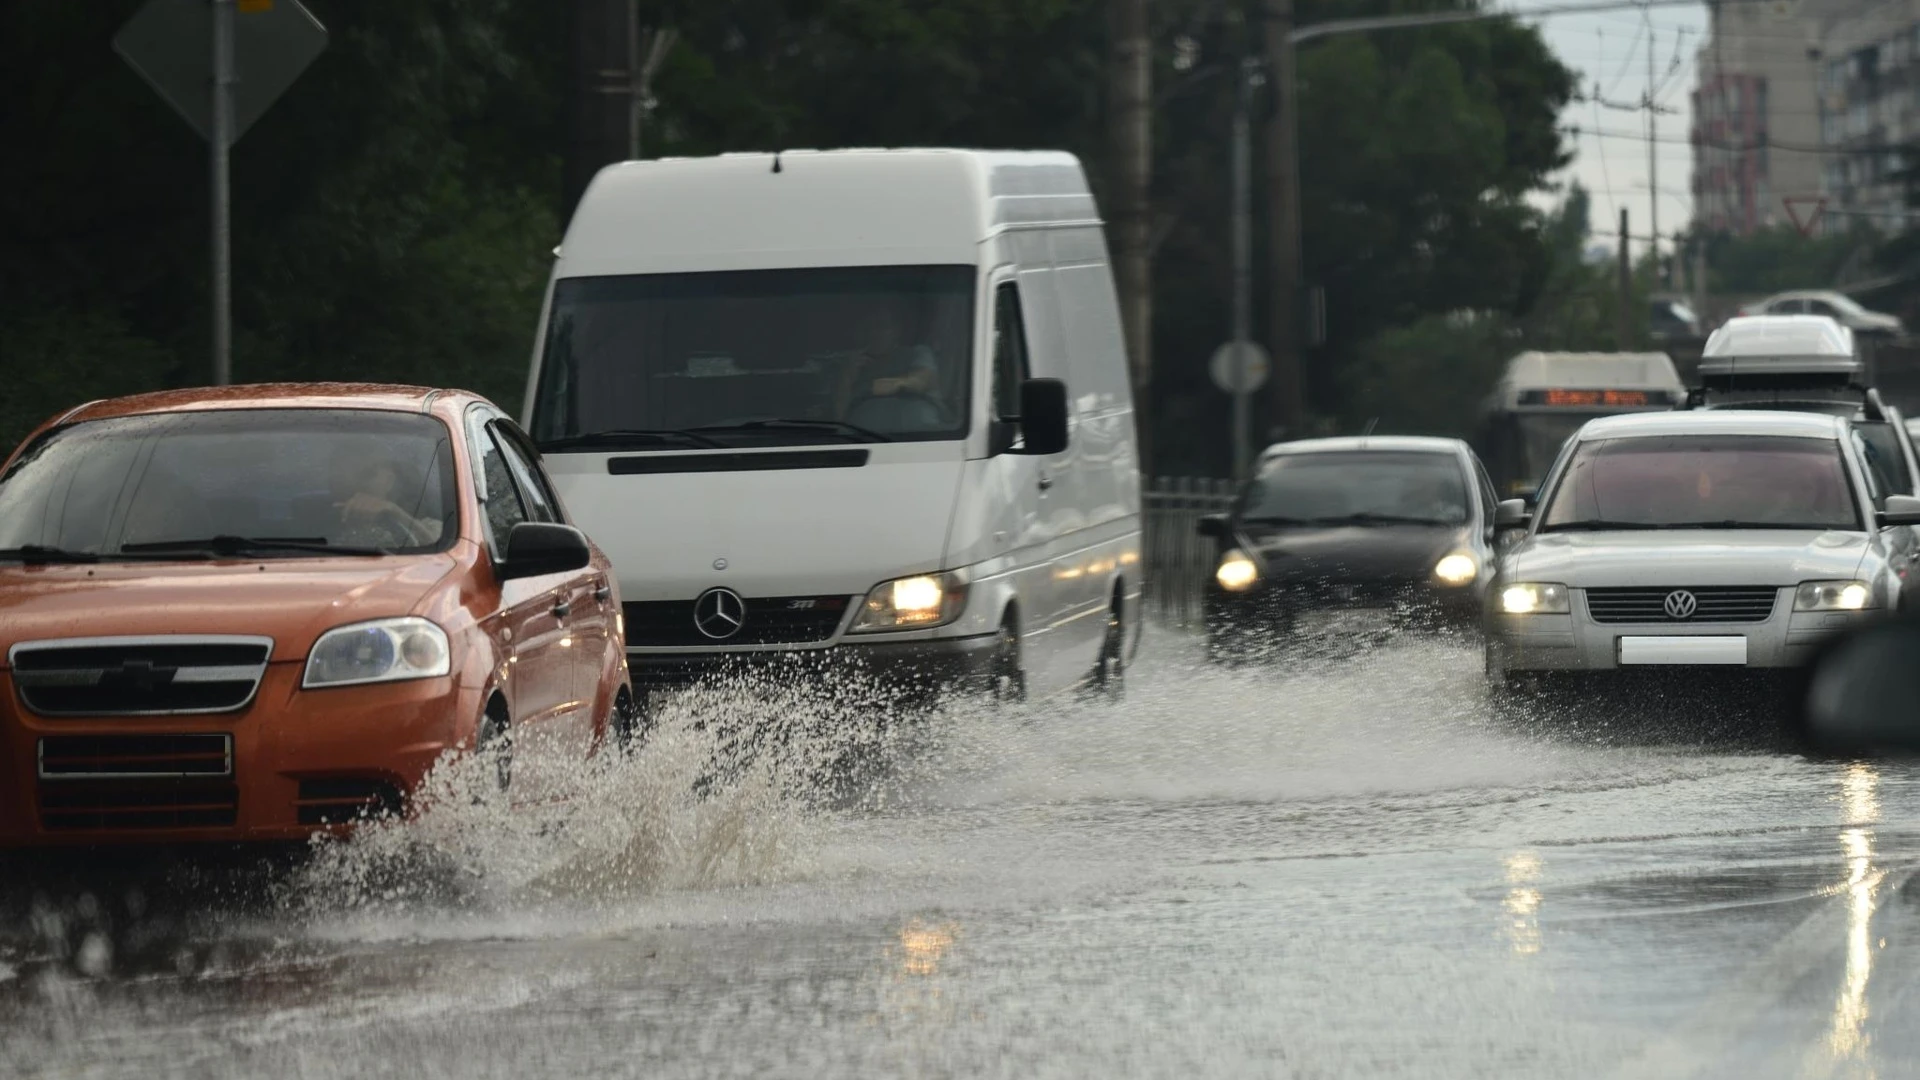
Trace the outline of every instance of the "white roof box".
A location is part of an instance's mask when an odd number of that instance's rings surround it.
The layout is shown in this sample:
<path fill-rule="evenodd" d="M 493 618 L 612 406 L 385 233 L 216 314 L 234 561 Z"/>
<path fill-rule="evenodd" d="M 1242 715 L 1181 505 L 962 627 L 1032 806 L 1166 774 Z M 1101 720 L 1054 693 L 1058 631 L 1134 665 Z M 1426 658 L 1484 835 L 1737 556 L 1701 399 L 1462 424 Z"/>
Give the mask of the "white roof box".
<path fill-rule="evenodd" d="M 1852 332 L 1830 317 L 1811 315 L 1732 317 L 1707 340 L 1698 370 L 1702 378 L 1815 376 L 1826 379 L 1858 377 L 1863 366 L 1856 352 Z"/>

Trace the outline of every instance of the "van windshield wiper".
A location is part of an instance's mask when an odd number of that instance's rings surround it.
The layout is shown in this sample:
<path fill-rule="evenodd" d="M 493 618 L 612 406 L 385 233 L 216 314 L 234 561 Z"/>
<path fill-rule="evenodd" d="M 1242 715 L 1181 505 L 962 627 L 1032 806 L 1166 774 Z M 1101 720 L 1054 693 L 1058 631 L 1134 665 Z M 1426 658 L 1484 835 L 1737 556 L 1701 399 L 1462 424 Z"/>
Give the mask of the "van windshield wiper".
<path fill-rule="evenodd" d="M 691 445 L 706 448 L 725 449 L 724 444 L 690 429 L 614 429 L 558 437 L 541 441 L 538 446 L 543 452 L 593 448 L 614 449 L 628 449 L 665 444 Z"/>
<path fill-rule="evenodd" d="M 204 552 L 216 555 L 236 555 L 278 552 L 355 556 L 380 556 L 394 553 L 384 548 L 330 544 L 325 538 L 265 537 L 248 537 L 225 534 L 210 537 L 134 543 L 122 545 L 120 552 L 126 554 L 143 554 Z"/>
<path fill-rule="evenodd" d="M 767 418 L 730 424 L 705 425 L 687 430 L 695 432 L 783 429 L 796 430 L 813 430 L 846 436 L 854 439 L 878 442 L 895 441 L 891 436 L 846 421 L 790 418 Z"/>

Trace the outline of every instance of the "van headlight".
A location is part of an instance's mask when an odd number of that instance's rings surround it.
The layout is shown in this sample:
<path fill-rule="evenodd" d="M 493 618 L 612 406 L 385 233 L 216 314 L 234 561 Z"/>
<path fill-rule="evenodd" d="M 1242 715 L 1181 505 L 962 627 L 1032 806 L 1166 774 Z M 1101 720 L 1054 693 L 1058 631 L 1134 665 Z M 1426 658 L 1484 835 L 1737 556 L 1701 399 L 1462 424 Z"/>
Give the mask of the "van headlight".
<path fill-rule="evenodd" d="M 968 590 L 966 582 L 956 574 L 942 573 L 907 577 L 884 582 L 870 591 L 852 625 L 851 632 L 868 632 L 913 629 L 944 625 L 958 618 L 964 609 Z"/>
<path fill-rule="evenodd" d="M 1794 606 L 1794 611 L 1834 611 L 1859 610 L 1874 606 L 1872 587 L 1867 581 L 1806 581 L 1797 587 Z"/>
<path fill-rule="evenodd" d="M 1457 552 L 1446 555 L 1437 562 L 1433 570 L 1433 575 L 1440 583 L 1451 586 L 1461 586 L 1471 583 L 1478 575 L 1478 566 L 1476 561 L 1469 553 Z"/>
<path fill-rule="evenodd" d="M 1251 587 L 1258 581 L 1259 575 L 1258 567 L 1246 552 L 1234 548 L 1225 553 L 1216 569 L 1215 578 L 1222 588 L 1231 592 L 1243 591 Z"/>
<path fill-rule="evenodd" d="M 1570 612 L 1569 595 L 1565 586 L 1557 583 L 1523 583 L 1511 583 L 1502 588 L 1500 595 L 1500 611 L 1509 614 L 1542 614 Z"/>
<path fill-rule="evenodd" d="M 416 616 L 366 622 L 339 627 L 322 635 L 310 651 L 302 684 L 303 688 L 324 688 L 439 677 L 450 673 L 450 649 L 446 633 L 434 623 Z"/>

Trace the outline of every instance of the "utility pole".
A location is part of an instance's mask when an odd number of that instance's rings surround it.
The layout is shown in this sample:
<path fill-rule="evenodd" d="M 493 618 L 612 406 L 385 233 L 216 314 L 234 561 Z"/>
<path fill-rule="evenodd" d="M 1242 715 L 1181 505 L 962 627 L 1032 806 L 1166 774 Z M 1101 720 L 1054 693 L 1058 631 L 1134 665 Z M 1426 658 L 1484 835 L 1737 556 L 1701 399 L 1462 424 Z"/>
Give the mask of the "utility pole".
<path fill-rule="evenodd" d="M 1647 44 L 1646 53 L 1647 82 L 1643 99 L 1647 114 L 1647 148 L 1649 175 L 1649 201 L 1650 255 L 1656 284 L 1660 278 L 1658 211 L 1659 189 L 1657 175 L 1656 131 L 1657 111 L 1654 95 L 1654 49 L 1655 33 L 1649 16 L 1646 21 Z"/>
<path fill-rule="evenodd" d="M 1293 0 L 1263 0 L 1264 44 L 1274 102 L 1266 127 L 1266 153 L 1269 218 L 1269 334 L 1273 365 L 1270 395 L 1272 418 L 1290 436 L 1301 433 L 1305 411 L 1304 377 L 1298 322 L 1302 270 L 1298 128 L 1299 83 L 1297 79 Z"/>
<path fill-rule="evenodd" d="M 1144 405 L 1152 384 L 1151 228 L 1150 211 L 1151 157 L 1151 45 L 1146 0 L 1109 0 L 1110 46 L 1108 61 L 1108 132 L 1113 198 L 1111 202 L 1113 264 L 1136 401 Z M 1142 470 L 1151 467 L 1153 444 L 1150 409 L 1136 408 L 1136 426 Z"/>
<path fill-rule="evenodd" d="M 624 92 L 628 99 L 628 133 L 627 160 L 639 160 L 641 156 L 641 133 L 644 120 L 657 104 L 651 93 L 651 82 L 678 36 L 673 28 L 662 28 L 643 34 L 639 12 L 640 0 L 627 0 L 627 63 L 624 86 L 617 85 L 610 87 L 609 92 Z"/>
<path fill-rule="evenodd" d="M 233 89 L 234 77 L 234 30 L 235 0 L 211 0 L 212 27 L 211 44 L 212 51 L 210 164 L 212 187 L 212 337 L 213 385 L 226 386 L 232 382 L 231 345 L 231 208 L 230 153 L 234 138 Z"/>
<path fill-rule="evenodd" d="M 1622 206 L 1619 212 L 1618 273 L 1618 306 L 1616 335 L 1618 351 L 1628 351 L 1631 347 L 1631 259 L 1628 209 Z"/>
<path fill-rule="evenodd" d="M 1233 476 L 1237 484 L 1248 476 L 1250 394 L 1248 372 L 1244 369 L 1250 355 L 1252 258 L 1250 98 L 1259 63 L 1249 56 L 1241 61 L 1236 94 L 1236 104 L 1232 128 L 1233 188 L 1232 197 L 1233 313 L 1232 339 L 1242 370 L 1238 372 L 1233 397 Z"/>

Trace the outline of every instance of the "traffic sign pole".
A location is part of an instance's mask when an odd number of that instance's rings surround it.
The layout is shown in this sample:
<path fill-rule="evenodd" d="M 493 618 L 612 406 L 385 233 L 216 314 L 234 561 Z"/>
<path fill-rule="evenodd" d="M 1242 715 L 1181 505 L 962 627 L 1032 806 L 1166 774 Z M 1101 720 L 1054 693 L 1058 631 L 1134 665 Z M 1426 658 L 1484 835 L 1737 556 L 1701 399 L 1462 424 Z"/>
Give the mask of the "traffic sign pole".
<path fill-rule="evenodd" d="M 232 305 L 231 300 L 231 220 L 230 151 L 233 143 L 234 21 L 236 0 L 210 0 L 212 17 L 211 100 L 212 276 L 212 337 L 213 385 L 222 386 L 231 384 Z"/>
<path fill-rule="evenodd" d="M 1237 484 L 1248 477 L 1251 376 L 1247 369 L 1252 352 L 1249 348 L 1251 314 L 1251 238 L 1250 91 L 1256 68 L 1254 60 L 1243 59 L 1239 74 L 1233 125 L 1233 233 L 1232 242 L 1234 283 L 1232 339 L 1236 348 L 1233 399 L 1233 476 Z"/>

